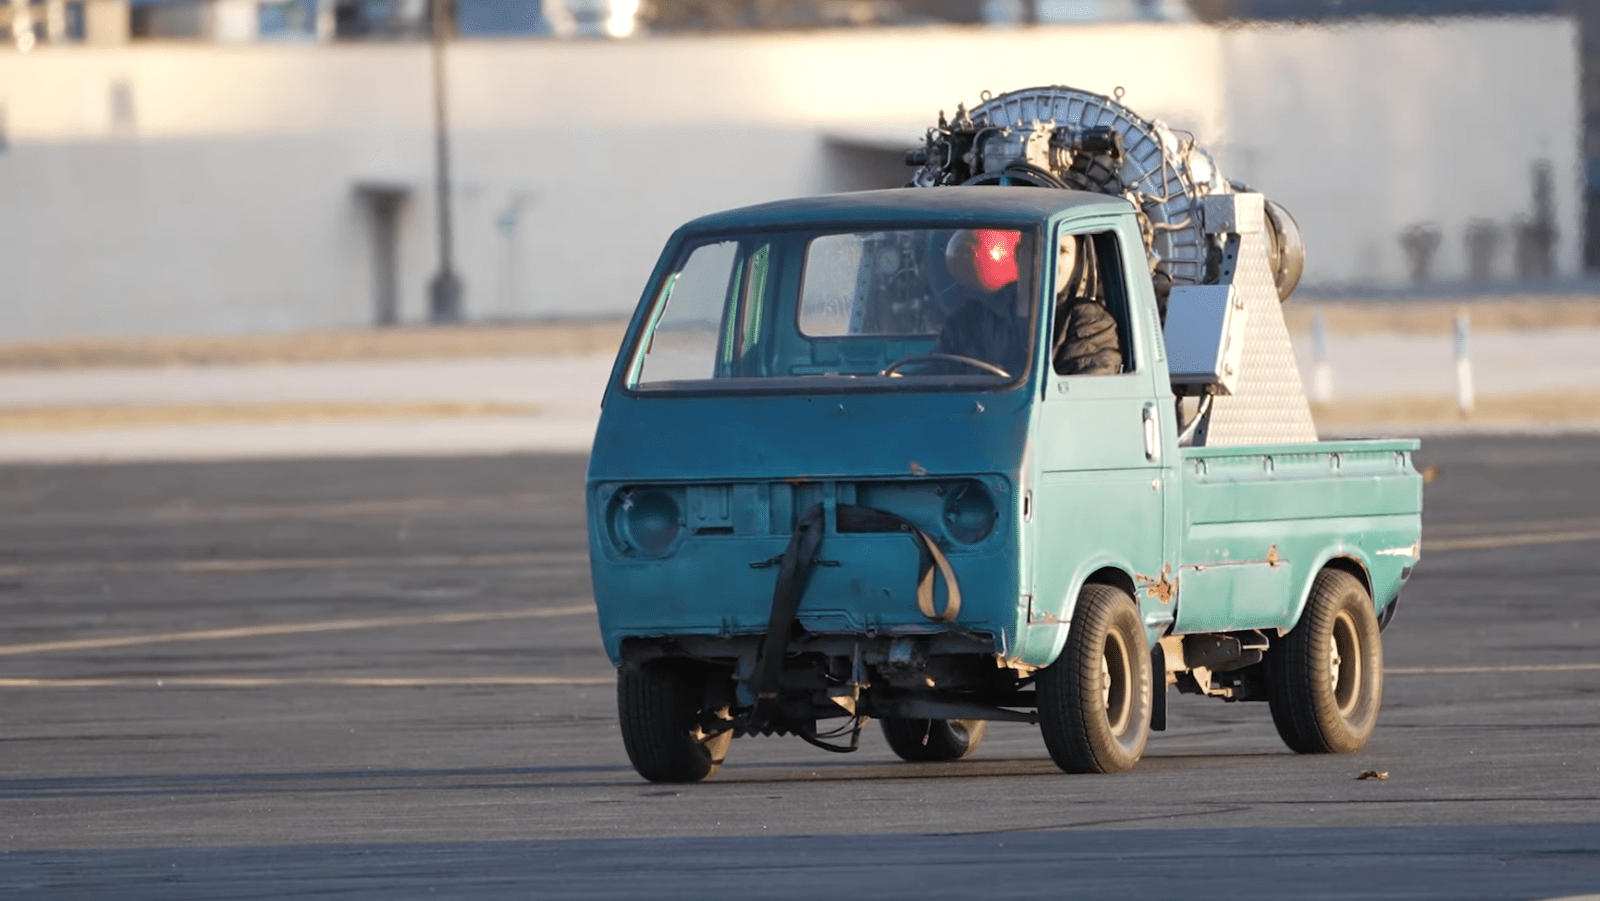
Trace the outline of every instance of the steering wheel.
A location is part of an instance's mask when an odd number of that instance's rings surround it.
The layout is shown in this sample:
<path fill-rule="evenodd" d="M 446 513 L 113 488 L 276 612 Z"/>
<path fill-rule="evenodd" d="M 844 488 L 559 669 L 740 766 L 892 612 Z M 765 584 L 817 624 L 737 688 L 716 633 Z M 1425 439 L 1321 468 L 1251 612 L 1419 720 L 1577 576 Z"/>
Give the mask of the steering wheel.
<path fill-rule="evenodd" d="M 903 366 L 927 362 L 946 361 L 956 363 L 1004 378 L 1010 378 L 1011 374 L 1001 367 L 987 361 L 972 357 L 954 354 L 936 352 L 905 357 L 891 363 L 879 372 L 879 376 L 902 377 L 898 371 Z"/>

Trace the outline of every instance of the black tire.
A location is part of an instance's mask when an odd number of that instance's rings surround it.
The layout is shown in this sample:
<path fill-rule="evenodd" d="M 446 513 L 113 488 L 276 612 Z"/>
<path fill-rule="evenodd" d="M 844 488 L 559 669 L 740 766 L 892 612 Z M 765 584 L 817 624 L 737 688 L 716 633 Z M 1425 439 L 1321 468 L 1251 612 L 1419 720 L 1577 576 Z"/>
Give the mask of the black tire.
<path fill-rule="evenodd" d="M 1343 570 L 1325 569 L 1317 576 L 1298 624 L 1269 650 L 1266 660 L 1270 708 L 1278 733 L 1288 747 L 1299 753 L 1351 753 L 1363 747 L 1374 730 L 1381 703 L 1383 667 L 1380 635 L 1372 599 L 1360 580 Z"/>
<path fill-rule="evenodd" d="M 987 727 L 987 720 L 955 719 L 949 720 L 885 717 L 879 721 L 885 738 L 896 755 L 907 762 L 938 762 L 958 760 L 971 754 L 981 742 Z"/>
<path fill-rule="evenodd" d="M 1051 757 L 1067 773 L 1114 773 L 1132 768 L 1141 757 L 1150 733 L 1153 700 L 1151 652 L 1137 605 L 1127 593 L 1110 585 L 1087 584 L 1079 595 L 1066 647 L 1056 661 L 1041 671 L 1036 682 L 1041 731 Z"/>
<path fill-rule="evenodd" d="M 700 721 L 706 712 L 707 678 L 705 671 L 679 660 L 655 660 L 635 668 L 623 668 L 618 675 L 618 701 L 619 721 L 626 751 L 637 773 L 653 782 L 681 783 L 702 781 L 716 772 L 725 758 L 733 737 L 732 729 L 711 733 L 704 732 Z"/>

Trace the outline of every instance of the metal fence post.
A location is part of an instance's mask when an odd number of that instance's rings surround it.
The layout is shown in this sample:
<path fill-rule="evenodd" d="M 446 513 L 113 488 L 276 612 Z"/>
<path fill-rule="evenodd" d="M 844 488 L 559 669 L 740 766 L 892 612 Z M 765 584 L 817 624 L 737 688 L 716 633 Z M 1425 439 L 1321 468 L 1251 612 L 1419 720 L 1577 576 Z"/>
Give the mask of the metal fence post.
<path fill-rule="evenodd" d="M 1324 315 L 1319 311 L 1314 314 L 1312 322 L 1313 367 L 1312 382 L 1312 397 L 1314 402 L 1323 404 L 1331 402 L 1334 397 L 1333 371 L 1327 355 L 1327 334 Z"/>
<path fill-rule="evenodd" d="M 1471 415 L 1475 406 L 1475 398 L 1472 369 L 1469 351 L 1470 329 L 1469 315 L 1465 309 L 1459 309 L 1455 317 L 1454 326 L 1454 338 L 1458 409 L 1462 415 Z"/>

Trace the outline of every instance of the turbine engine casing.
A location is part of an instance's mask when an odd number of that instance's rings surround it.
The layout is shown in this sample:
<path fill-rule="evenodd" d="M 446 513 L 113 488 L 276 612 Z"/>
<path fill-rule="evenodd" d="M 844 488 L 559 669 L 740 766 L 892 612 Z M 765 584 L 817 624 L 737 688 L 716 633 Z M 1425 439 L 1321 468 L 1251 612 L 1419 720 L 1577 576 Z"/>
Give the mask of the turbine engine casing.
<path fill-rule="evenodd" d="M 1182 138 L 1162 122 L 1138 116 L 1115 98 L 1064 86 L 1027 88 L 992 97 L 986 95 L 969 113 L 962 105 L 951 122 L 941 115 L 939 124 L 928 131 L 925 146 L 907 159 L 917 167 L 910 184 L 925 187 L 961 184 L 1014 184 L 1076 189 L 1126 197 L 1138 212 L 1157 295 L 1163 306 L 1171 286 L 1216 283 L 1221 247 L 1215 229 L 1207 229 L 1201 200 L 1205 195 L 1248 191 L 1248 187 L 1223 179 L 1210 155 L 1191 138 Z M 1298 229 L 1286 209 L 1267 200 L 1269 242 L 1280 300 L 1289 297 L 1303 268 L 1304 252 Z"/>

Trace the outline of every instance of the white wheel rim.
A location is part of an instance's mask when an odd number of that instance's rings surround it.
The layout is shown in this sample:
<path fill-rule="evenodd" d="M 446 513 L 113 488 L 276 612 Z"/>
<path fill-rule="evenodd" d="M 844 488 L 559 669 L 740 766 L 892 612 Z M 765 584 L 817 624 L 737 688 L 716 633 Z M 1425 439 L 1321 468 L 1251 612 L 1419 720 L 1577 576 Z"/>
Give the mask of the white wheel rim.
<path fill-rule="evenodd" d="M 1108 726 L 1113 734 L 1120 735 L 1127 730 L 1132 714 L 1132 671 L 1127 647 L 1120 636 L 1113 633 L 1106 637 L 1104 652 L 1101 657 L 1101 696 Z"/>
<path fill-rule="evenodd" d="M 1347 613 L 1341 612 L 1334 620 L 1329 642 L 1329 689 L 1336 708 L 1341 716 L 1348 718 L 1355 713 L 1361 696 L 1364 674 L 1360 651 L 1359 633 L 1352 617 Z"/>

